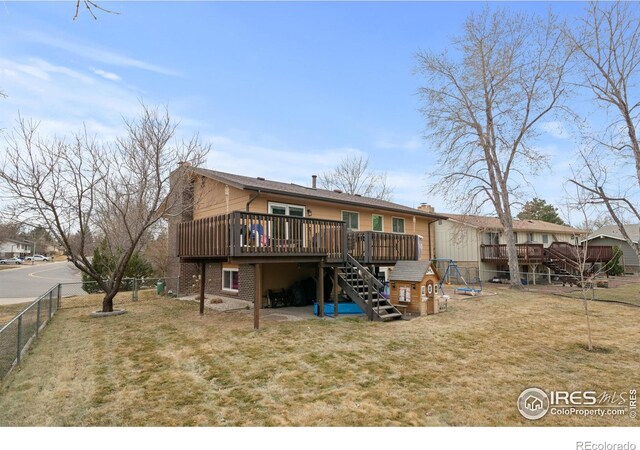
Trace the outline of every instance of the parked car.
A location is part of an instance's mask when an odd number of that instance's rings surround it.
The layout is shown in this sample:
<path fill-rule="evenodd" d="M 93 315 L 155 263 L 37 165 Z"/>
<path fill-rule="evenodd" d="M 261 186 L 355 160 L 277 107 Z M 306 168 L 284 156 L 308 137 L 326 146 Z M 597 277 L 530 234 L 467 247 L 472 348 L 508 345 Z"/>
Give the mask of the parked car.
<path fill-rule="evenodd" d="M 22 264 L 22 260 L 21 259 L 16 257 L 11 257 L 13 258 L 1 259 L 0 260 L 0 264 L 15 264 L 19 265 Z"/>
<path fill-rule="evenodd" d="M 34 255 L 32 256 L 27 256 L 25 259 L 25 260 L 30 261 L 49 261 L 49 259 L 47 256 L 41 255 Z"/>

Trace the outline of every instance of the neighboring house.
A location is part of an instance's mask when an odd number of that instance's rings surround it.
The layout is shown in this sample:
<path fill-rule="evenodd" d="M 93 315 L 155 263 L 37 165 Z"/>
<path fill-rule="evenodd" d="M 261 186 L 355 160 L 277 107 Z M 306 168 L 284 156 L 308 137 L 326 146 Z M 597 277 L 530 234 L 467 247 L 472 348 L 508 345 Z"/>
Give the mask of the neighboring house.
<path fill-rule="evenodd" d="M 0 242 L 0 258 L 25 257 L 31 255 L 32 251 L 32 244 L 18 239 L 8 239 L 3 242 Z"/>
<path fill-rule="evenodd" d="M 193 204 L 193 208 L 169 219 L 169 263 L 168 277 L 179 277 L 181 290 L 198 287 L 197 277 L 205 270 L 207 293 L 231 295 L 250 301 L 259 300 L 264 306 L 268 291 L 288 289 L 295 283 L 309 278 L 320 279 L 333 277 L 334 285 L 349 255 L 357 260 L 349 263 L 351 268 L 360 263 L 367 268 L 355 270 L 361 287 L 365 285 L 371 272 L 381 279 L 398 260 L 429 260 L 435 253 L 434 222 L 445 217 L 436 214 L 426 205 L 416 209 L 387 201 L 318 188 L 314 176 L 310 186 L 305 186 L 196 168 L 184 165 L 173 174 L 174 185 L 179 182 L 179 173 L 189 173 L 191 182 L 180 189 L 183 206 Z M 317 297 L 329 298 L 331 292 L 323 292 L 325 283 L 317 283 Z"/>
<path fill-rule="evenodd" d="M 617 225 L 608 225 L 602 227 L 589 235 L 586 239 L 590 245 L 616 246 L 620 248 L 623 254 L 621 260 L 621 265 L 623 265 L 625 273 L 634 274 L 640 273 L 640 262 L 635 251 L 626 241 L 619 229 Z M 634 243 L 638 243 L 640 236 L 640 224 L 626 224 L 624 227 L 626 232 Z"/>
<path fill-rule="evenodd" d="M 484 281 L 494 278 L 508 278 L 509 270 L 503 229 L 498 218 L 482 216 L 445 214 L 450 220 L 438 221 L 435 226 L 436 242 L 436 257 L 455 260 L 463 273 L 472 278 L 477 276 Z M 523 278 L 535 283 L 541 279 L 537 275 L 543 276 L 549 281 L 553 273 L 560 274 L 561 270 L 553 265 L 561 257 L 561 253 L 567 254 L 573 251 L 580 237 L 585 235 L 582 231 L 572 227 L 550 223 L 538 220 L 514 220 L 513 224 L 520 269 Z M 559 257 L 553 256 L 554 251 Z M 603 254 L 604 259 L 609 256 Z"/>

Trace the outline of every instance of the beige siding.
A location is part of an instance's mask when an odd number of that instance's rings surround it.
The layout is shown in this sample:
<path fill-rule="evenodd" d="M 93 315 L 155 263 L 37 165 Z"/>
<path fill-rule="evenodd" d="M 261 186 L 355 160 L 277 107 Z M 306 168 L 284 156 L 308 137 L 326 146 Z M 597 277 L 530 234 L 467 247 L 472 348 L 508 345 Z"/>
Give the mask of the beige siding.
<path fill-rule="evenodd" d="M 479 249 L 478 234 L 475 228 L 470 227 L 452 221 L 442 220 L 435 223 L 436 247 L 436 256 L 439 258 L 447 258 L 452 259 L 458 262 L 471 262 L 475 263 L 479 262 Z"/>
<path fill-rule="evenodd" d="M 238 210 L 245 211 L 247 202 L 251 199 L 249 193 L 228 185 L 228 199 L 226 193 L 227 189 L 225 184 L 208 178 L 202 178 L 203 181 L 196 182 L 194 188 L 194 219 L 224 214 Z"/>

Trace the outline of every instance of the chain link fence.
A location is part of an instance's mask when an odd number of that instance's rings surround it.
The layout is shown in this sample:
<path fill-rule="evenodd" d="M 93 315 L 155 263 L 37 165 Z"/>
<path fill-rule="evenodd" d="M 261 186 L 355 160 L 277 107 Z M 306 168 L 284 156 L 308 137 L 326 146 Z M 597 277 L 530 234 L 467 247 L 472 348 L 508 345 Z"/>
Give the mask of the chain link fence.
<path fill-rule="evenodd" d="M 170 297 L 176 297 L 180 295 L 178 278 L 146 278 L 136 279 L 130 278 L 122 280 L 121 289 L 114 299 L 114 304 L 118 304 L 134 302 L 145 296 L 154 295 L 164 295 Z M 61 283 L 61 309 L 94 306 L 99 309 L 102 304 L 104 292 L 95 281 L 82 281 L 84 282 L 66 283 Z M 169 286 L 177 286 L 173 289 L 168 289 Z"/>
<path fill-rule="evenodd" d="M 0 379 L 10 372 L 15 365 L 19 364 L 23 356 L 39 333 L 48 323 L 60 307 L 61 292 L 60 285 L 56 285 L 39 297 L 15 317 L 6 324 L 0 328 Z"/>
<path fill-rule="evenodd" d="M 51 288 L 4 325 L 0 325 L 0 380 L 6 376 L 22 359 L 34 340 L 49 322 L 58 310 L 68 308 L 90 307 L 94 310 L 101 310 L 104 292 L 95 281 L 58 284 Z M 122 289 L 113 300 L 115 305 L 132 302 L 147 298 L 156 298 L 160 295 L 170 298 L 180 296 L 180 284 L 178 278 L 145 278 L 141 279 L 123 279 Z M 166 289 L 169 285 L 173 289 Z"/>

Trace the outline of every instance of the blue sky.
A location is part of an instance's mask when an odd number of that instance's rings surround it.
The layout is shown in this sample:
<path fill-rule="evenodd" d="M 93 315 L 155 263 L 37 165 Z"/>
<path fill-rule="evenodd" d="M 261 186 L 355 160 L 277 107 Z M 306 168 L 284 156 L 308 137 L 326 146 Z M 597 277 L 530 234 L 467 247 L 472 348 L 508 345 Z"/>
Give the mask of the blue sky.
<path fill-rule="evenodd" d="M 9 128 L 19 114 L 41 121 L 41 133 L 62 135 L 79 129 L 84 122 L 90 131 L 108 139 L 121 133 L 121 117 L 133 117 L 139 110 L 139 101 L 168 104 L 185 134 L 196 131 L 213 145 L 207 168 L 306 184 L 312 175 L 332 168 L 346 153 L 367 154 L 374 169 L 386 171 L 395 190 L 394 201 L 412 206 L 426 201 L 441 211 L 454 212 L 445 199 L 426 195 L 427 175 L 434 167 L 435 156 L 421 136 L 424 128 L 416 92 L 423 80 L 413 72 L 417 50 L 444 50 L 450 36 L 459 33 L 468 12 L 482 8 L 482 3 L 405 2 L 401 3 L 334 2 L 326 3 L 110 2 L 104 4 L 120 15 L 99 14 L 96 22 L 85 11 L 73 22 L 73 2 L 33 3 L 8 1 L 0 9 L 0 86 L 9 96 L 0 103 L 0 128 Z M 559 204 L 564 196 L 561 180 L 566 174 L 574 144 L 562 132 L 562 123 L 549 119 L 538 144 L 552 155 L 553 172 L 535 180 L 537 195 Z M 581 3 L 553 3 L 554 12 L 569 18 L 581 11 Z M 505 3 L 509 7 L 544 12 L 549 3 Z"/>

